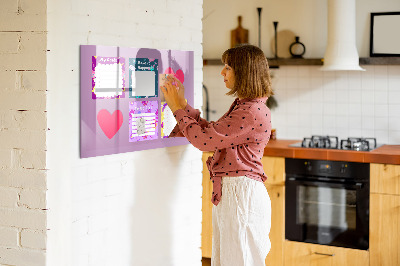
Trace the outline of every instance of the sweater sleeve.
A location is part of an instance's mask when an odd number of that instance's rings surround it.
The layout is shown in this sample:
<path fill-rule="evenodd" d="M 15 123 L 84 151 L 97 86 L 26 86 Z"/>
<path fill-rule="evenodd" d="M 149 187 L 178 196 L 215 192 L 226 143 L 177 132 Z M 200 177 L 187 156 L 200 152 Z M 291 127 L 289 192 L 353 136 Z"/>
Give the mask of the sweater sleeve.
<path fill-rule="evenodd" d="M 192 118 L 196 121 L 203 127 L 207 126 L 209 123 L 208 121 L 200 117 L 200 111 L 197 109 L 195 109 L 188 104 L 187 104 L 184 110 L 188 116 Z M 178 123 L 171 132 L 169 136 L 170 137 L 185 137 L 180 130 Z"/>
<path fill-rule="evenodd" d="M 228 115 L 222 118 L 217 122 L 211 122 L 206 125 L 200 123 L 190 116 L 184 110 L 180 109 L 175 111 L 174 115 L 178 123 L 180 131 L 189 141 L 194 146 L 202 151 L 207 151 L 232 147 L 251 141 L 252 139 L 249 133 L 254 132 L 257 122 L 254 116 L 249 109 L 238 109 L 234 110 Z"/>

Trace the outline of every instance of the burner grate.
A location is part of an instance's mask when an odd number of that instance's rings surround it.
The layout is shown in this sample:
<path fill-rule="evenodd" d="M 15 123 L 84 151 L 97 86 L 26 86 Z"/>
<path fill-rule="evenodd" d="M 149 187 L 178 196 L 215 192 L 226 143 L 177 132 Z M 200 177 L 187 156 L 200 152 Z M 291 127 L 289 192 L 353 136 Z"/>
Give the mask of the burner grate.
<path fill-rule="evenodd" d="M 376 138 L 347 138 L 349 139 L 345 139 L 341 140 L 341 149 L 348 150 L 364 151 L 368 151 L 372 149 L 375 149 L 377 146 Z"/>
<path fill-rule="evenodd" d="M 302 147 L 313 148 L 323 148 L 338 149 L 338 137 L 334 136 L 322 136 L 314 135 L 310 138 L 304 138 L 301 145 Z"/>

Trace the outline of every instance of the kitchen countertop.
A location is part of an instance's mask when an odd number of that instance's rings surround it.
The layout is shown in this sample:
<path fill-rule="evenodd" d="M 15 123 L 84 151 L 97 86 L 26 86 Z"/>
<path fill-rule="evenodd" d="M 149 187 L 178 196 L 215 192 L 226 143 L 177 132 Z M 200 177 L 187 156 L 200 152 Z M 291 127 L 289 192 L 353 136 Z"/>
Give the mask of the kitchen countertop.
<path fill-rule="evenodd" d="M 344 161 L 355 162 L 374 163 L 395 164 L 400 164 L 400 145 L 383 145 L 371 151 L 364 151 L 340 150 L 332 149 L 306 148 L 296 147 L 290 147 L 289 145 L 302 141 L 300 140 L 270 140 L 264 151 L 264 156 L 270 156 L 291 158 L 325 160 Z"/>

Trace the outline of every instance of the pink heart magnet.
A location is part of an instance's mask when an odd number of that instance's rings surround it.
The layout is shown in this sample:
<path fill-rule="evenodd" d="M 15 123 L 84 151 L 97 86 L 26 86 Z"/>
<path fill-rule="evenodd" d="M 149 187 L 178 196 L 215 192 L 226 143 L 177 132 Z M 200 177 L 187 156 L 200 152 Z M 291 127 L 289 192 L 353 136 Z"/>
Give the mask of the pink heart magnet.
<path fill-rule="evenodd" d="M 115 135 L 119 130 L 122 125 L 123 121 L 123 115 L 121 111 L 119 110 L 115 110 L 111 115 L 108 110 L 104 109 L 103 109 L 101 110 L 100 110 L 97 116 L 97 120 L 100 126 L 100 127 L 106 136 L 110 139 L 114 137 Z"/>

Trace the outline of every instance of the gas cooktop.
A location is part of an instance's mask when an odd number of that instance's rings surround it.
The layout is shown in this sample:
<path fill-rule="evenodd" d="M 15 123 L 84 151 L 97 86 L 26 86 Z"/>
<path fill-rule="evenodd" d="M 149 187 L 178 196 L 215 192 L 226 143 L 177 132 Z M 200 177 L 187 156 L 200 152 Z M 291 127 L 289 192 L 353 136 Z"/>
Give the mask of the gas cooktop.
<path fill-rule="evenodd" d="M 297 143 L 288 145 L 292 147 L 313 148 L 334 149 L 345 150 L 366 151 L 370 151 L 382 145 L 377 145 L 376 138 L 351 137 L 339 141 L 339 138 L 336 136 L 322 136 L 314 135 L 310 137 L 305 137 L 302 142 Z"/>

